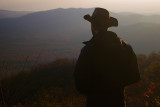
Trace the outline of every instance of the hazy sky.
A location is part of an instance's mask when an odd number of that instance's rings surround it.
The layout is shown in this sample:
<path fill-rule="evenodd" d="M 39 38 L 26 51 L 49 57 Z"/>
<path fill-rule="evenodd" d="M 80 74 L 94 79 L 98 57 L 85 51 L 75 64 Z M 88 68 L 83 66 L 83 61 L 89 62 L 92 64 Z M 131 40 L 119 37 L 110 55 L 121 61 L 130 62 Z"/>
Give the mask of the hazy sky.
<path fill-rule="evenodd" d="M 106 8 L 111 11 L 120 11 L 142 13 L 160 13 L 160 0 L 0 0 L 0 9 L 11 10 L 15 10 L 22 11 L 20 10 L 31 11 L 36 11 L 53 9 L 58 8 L 84 8 L 97 7 L 101 7 Z"/>

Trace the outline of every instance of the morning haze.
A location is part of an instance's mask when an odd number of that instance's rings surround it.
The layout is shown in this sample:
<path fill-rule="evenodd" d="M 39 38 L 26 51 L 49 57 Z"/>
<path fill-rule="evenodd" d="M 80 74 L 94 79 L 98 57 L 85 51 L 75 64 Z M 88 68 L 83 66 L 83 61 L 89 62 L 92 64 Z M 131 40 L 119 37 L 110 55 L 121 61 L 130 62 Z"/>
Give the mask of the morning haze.
<path fill-rule="evenodd" d="M 124 11 L 138 13 L 143 13 L 148 14 L 152 13 L 153 14 L 160 13 L 160 1 L 158 0 L 13 0 L 15 1 L 7 0 L 1 0 L 0 3 L 0 9 L 8 10 L 25 11 L 35 11 L 48 10 L 58 8 L 87 8 L 98 7 L 102 7 L 106 8 L 111 11 L 123 12 Z"/>
<path fill-rule="evenodd" d="M 138 71 L 138 63 L 141 76 L 141 82 L 127 87 L 125 91 L 126 99 L 125 97 L 126 107 L 159 107 L 160 103 L 160 32 L 160 0 L 0 0 L 0 107 L 85 107 L 86 103 L 86 98 L 82 95 L 77 93 L 75 89 L 75 82 L 73 77 L 74 71 L 83 71 L 83 67 L 87 72 L 76 74 L 82 74 L 84 83 L 90 83 L 91 85 L 86 84 L 82 86 L 89 86 L 91 91 L 88 93 L 101 92 L 106 92 L 103 95 L 107 96 L 111 93 L 114 97 L 112 101 L 115 102 L 119 102 L 116 100 L 118 94 L 122 103 L 124 102 L 123 93 L 124 89 L 121 88 L 120 93 L 114 87 L 121 86 L 114 83 L 126 81 L 125 85 L 131 80 L 132 72 L 129 71 Z M 101 7 L 107 9 L 110 13 L 111 18 L 107 15 L 106 26 L 92 26 L 88 21 L 93 21 L 93 17 L 83 17 L 87 14 L 93 15 L 94 7 Z M 84 67 L 78 65 L 79 68 L 75 70 L 77 59 L 80 52 L 84 44 L 96 47 L 90 50 L 97 49 L 91 52 L 87 51 L 83 57 L 88 59 L 82 59 Z M 99 105 L 95 107 L 105 107 L 100 105 L 109 103 L 105 100 L 103 104 L 97 100 L 93 101 Z M 102 36 L 97 33 L 100 29 L 95 29 L 96 27 L 101 29 L 106 35 Z M 121 40 L 127 41 L 132 46 L 130 46 Z M 110 90 L 104 90 L 106 85 Z M 84 74 L 91 74 L 87 78 Z M 85 81 L 88 80 L 94 81 L 92 83 Z M 108 29 L 106 32 L 106 27 L 113 27 Z M 108 106 L 111 107 L 121 107 L 119 106 Z M 99 44 L 98 49 L 95 45 Z M 98 99 L 104 97 L 98 96 Z M 120 103 L 111 103 L 115 105 Z M 118 27 L 114 28 L 113 26 L 118 26 Z M 89 20 L 85 21 L 84 18 Z M 110 79 L 108 82 L 105 80 Z M 85 50 L 83 47 L 83 53 Z M 98 91 L 93 90 L 94 88 Z"/>

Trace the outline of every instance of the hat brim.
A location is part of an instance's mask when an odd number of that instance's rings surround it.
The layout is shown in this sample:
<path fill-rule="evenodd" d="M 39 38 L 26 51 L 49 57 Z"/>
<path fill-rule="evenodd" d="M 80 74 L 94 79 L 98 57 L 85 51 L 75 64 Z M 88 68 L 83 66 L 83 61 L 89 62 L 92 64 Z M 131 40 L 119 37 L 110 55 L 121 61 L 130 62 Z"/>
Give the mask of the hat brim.
<path fill-rule="evenodd" d="M 108 22 L 107 22 L 109 25 L 109 27 L 117 27 L 118 25 L 118 20 L 116 18 L 112 17 L 110 17 Z M 84 19 L 92 23 L 93 21 L 92 15 L 91 17 L 88 13 L 87 15 L 84 16 Z"/>
<path fill-rule="evenodd" d="M 92 17 L 88 14 L 84 16 L 84 19 L 90 22 L 92 22 L 93 18 L 92 20 Z"/>
<path fill-rule="evenodd" d="M 109 20 L 109 24 L 110 26 L 108 27 L 117 27 L 118 25 L 118 20 L 116 18 L 112 17 L 111 16 Z"/>

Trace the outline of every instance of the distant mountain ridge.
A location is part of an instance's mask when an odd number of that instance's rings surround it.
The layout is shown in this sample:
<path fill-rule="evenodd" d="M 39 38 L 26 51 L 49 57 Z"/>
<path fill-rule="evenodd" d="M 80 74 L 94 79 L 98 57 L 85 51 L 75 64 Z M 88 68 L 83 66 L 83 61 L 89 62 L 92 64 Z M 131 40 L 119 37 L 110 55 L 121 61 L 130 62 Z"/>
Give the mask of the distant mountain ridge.
<path fill-rule="evenodd" d="M 27 33 L 30 34 L 62 34 L 62 35 L 67 32 L 70 34 L 71 32 L 72 31 L 79 30 L 80 32 L 85 30 L 87 27 L 88 29 L 88 23 L 86 23 L 83 19 L 83 15 L 88 14 L 92 14 L 93 9 L 78 9 L 72 8 L 66 9 L 58 8 L 60 9 L 55 9 L 53 10 L 36 12 L 25 15 L 21 17 L 16 18 L 4 19 L 0 19 L 0 28 L 4 30 L 2 31 L 0 31 L 0 34 L 8 34 L 8 35 L 12 34 L 19 35 L 17 34 L 23 35 L 24 33 L 27 34 Z M 116 17 L 119 21 L 119 26 L 127 26 L 138 23 L 151 23 L 160 24 L 160 15 L 153 15 L 149 16 L 137 14 L 130 14 L 128 13 L 127 15 L 123 13 L 122 14 L 116 13 L 111 12 L 111 16 L 112 16 Z M 10 32 L 8 33 L 6 33 L 5 29 L 8 29 L 6 30 Z M 62 28 L 64 30 L 65 28 L 65 31 L 61 32 Z M 77 31 L 76 32 L 77 35 Z"/>
<path fill-rule="evenodd" d="M 37 50 L 42 48 L 41 47 L 49 49 L 49 55 L 52 55 L 54 53 L 55 56 L 65 56 L 67 53 L 67 56 L 73 56 L 74 53 L 78 53 L 78 51 L 82 46 L 82 42 L 90 39 L 92 35 L 90 29 L 90 23 L 84 20 L 83 17 L 86 13 L 92 15 L 93 9 L 72 8 L 66 9 L 58 8 L 60 9 L 55 9 L 47 11 L 43 11 L 27 14 L 17 18 L 12 18 L 0 19 L 0 37 L 1 47 L 5 47 L 5 49 L 10 49 L 14 47 L 18 50 L 18 47 L 28 51 L 23 52 L 35 51 L 35 47 Z M 155 50 L 160 50 L 160 41 L 159 43 L 160 37 L 160 15 L 147 15 L 133 14 L 115 13 L 111 12 L 111 16 L 116 17 L 119 21 L 119 28 L 111 28 L 111 30 L 115 31 L 121 38 L 129 42 L 133 47 L 136 53 L 149 53 Z M 34 49 L 31 49 L 32 46 Z"/>
<path fill-rule="evenodd" d="M 20 17 L 26 15 L 33 12 L 29 11 L 16 11 L 4 10 L 0 10 L 0 19 L 7 18 L 15 18 Z"/>

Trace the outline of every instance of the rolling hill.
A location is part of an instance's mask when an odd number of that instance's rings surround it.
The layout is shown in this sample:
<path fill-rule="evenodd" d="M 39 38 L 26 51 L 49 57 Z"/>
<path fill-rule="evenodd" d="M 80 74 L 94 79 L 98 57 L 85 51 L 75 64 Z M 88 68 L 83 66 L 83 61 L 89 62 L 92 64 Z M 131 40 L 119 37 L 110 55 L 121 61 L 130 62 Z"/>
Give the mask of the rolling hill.
<path fill-rule="evenodd" d="M 29 11 L 14 11 L 4 10 L 0 10 L 0 19 L 7 18 L 15 18 L 20 17 L 26 15 L 33 12 Z"/>
<path fill-rule="evenodd" d="M 91 38 L 90 23 L 84 20 L 83 17 L 86 14 L 92 14 L 94 9 L 86 9 L 76 8 L 78 9 L 73 8 L 65 9 L 60 8 L 58 9 L 50 10 L 31 13 L 17 18 L 9 18 L 0 19 L 0 40 L 1 56 L 13 56 L 18 54 L 21 55 L 35 53 L 43 51 L 44 58 L 49 59 L 53 59 L 56 57 L 77 57 L 79 51 L 82 46 L 82 42 Z M 137 54 L 143 53 L 147 54 L 155 50 L 160 50 L 160 41 L 159 43 L 160 37 L 160 15 L 144 15 L 129 13 L 131 14 L 117 13 L 111 12 L 111 15 L 119 20 L 119 28 L 111 28 L 111 30 L 115 31 L 119 36 L 130 43 L 133 47 Z"/>

